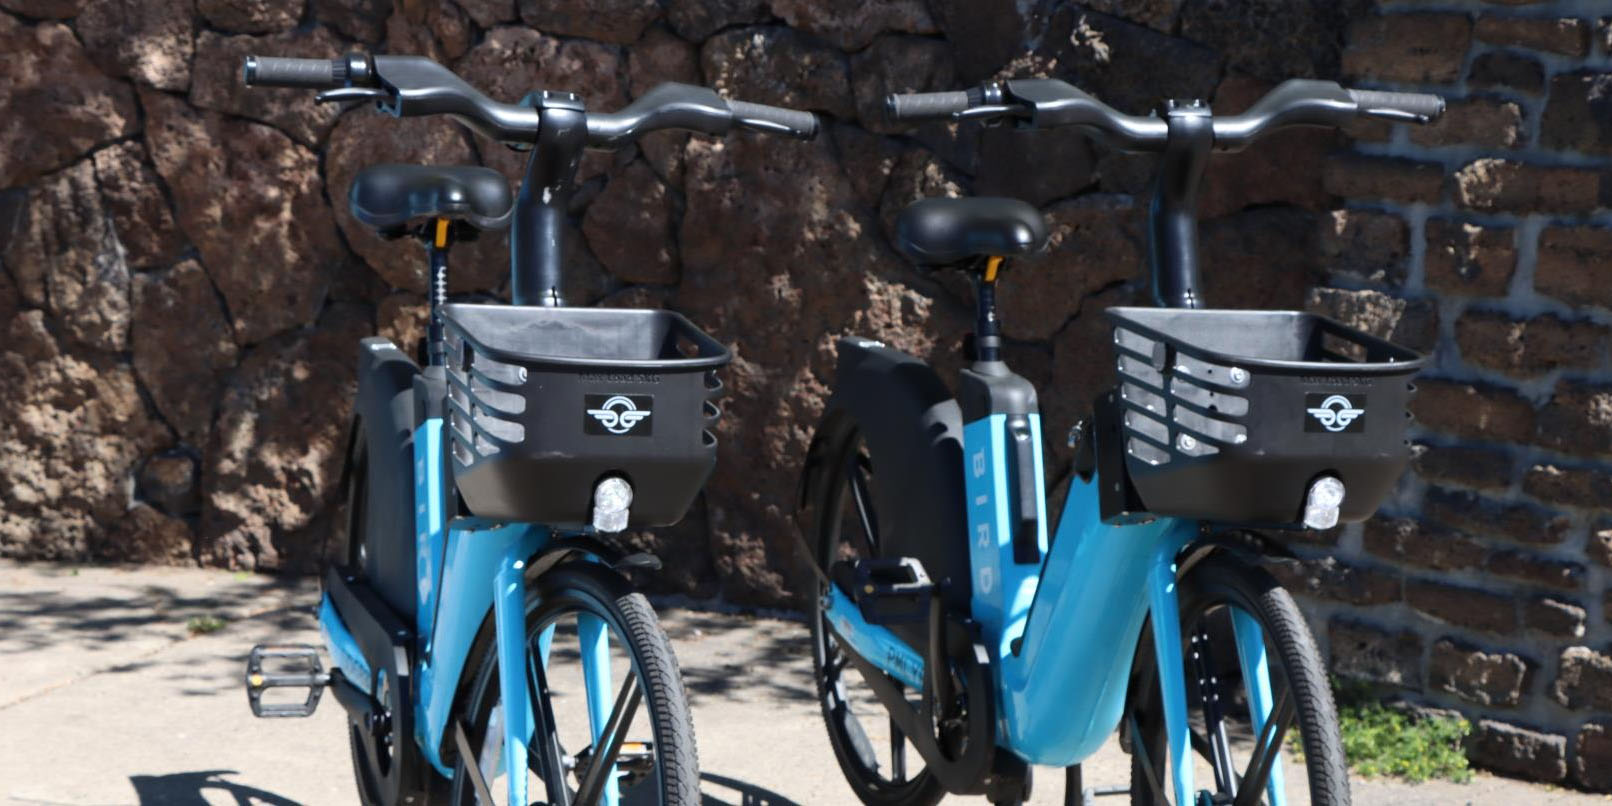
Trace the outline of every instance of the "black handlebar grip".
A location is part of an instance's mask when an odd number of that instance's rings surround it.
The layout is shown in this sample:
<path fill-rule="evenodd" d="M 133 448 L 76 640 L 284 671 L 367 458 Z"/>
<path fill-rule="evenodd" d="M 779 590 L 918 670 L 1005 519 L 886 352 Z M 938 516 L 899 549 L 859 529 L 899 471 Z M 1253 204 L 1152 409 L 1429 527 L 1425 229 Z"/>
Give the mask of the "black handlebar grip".
<path fill-rule="evenodd" d="M 886 111 L 892 121 L 918 121 L 947 119 L 970 108 L 969 94 L 965 91 L 946 91 L 925 93 L 891 94 L 886 98 Z"/>
<path fill-rule="evenodd" d="M 346 85 L 346 63 L 342 60 L 246 56 L 243 67 L 243 81 L 248 86 L 257 86 L 322 89 L 339 88 Z"/>
<path fill-rule="evenodd" d="M 817 116 L 811 112 L 734 100 L 727 101 L 736 124 L 761 131 L 788 135 L 805 140 L 812 139 L 817 135 L 819 128 Z"/>
<path fill-rule="evenodd" d="M 1365 90 L 1351 90 L 1346 91 L 1360 109 L 1361 114 L 1391 117 L 1409 117 L 1431 123 L 1441 117 L 1445 109 L 1445 101 L 1441 96 L 1429 94 Z"/>

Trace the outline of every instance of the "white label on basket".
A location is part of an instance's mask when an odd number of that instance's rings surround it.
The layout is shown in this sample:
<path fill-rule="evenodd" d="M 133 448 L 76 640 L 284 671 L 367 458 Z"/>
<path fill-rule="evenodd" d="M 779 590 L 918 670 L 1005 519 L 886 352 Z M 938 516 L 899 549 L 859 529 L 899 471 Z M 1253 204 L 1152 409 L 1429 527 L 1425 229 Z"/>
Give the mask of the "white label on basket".
<path fill-rule="evenodd" d="M 610 434 L 615 435 L 648 436 L 652 434 L 652 413 L 653 397 L 645 395 L 585 395 L 584 433 L 596 435 Z"/>
<path fill-rule="evenodd" d="M 1306 395 L 1307 413 L 1313 421 L 1306 421 L 1306 431 L 1314 432 L 1324 430 L 1328 432 L 1359 432 L 1364 428 L 1361 418 L 1365 413 L 1365 396 L 1358 396 L 1358 406 L 1346 396 L 1337 394 L 1326 395 L 1313 393 Z"/>

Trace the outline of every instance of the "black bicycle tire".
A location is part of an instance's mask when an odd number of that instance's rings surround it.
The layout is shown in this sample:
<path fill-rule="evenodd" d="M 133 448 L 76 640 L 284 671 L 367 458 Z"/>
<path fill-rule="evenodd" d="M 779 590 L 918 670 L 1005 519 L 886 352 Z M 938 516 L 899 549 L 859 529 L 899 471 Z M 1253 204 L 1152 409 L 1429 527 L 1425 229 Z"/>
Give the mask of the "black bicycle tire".
<path fill-rule="evenodd" d="M 528 635 L 547 612 L 544 608 L 583 598 L 599 608 L 593 614 L 604 619 L 617 637 L 621 637 L 638 670 L 646 708 L 653 724 L 663 792 L 663 806 L 698 806 L 701 802 L 696 742 L 681 673 L 669 641 L 647 599 L 613 571 L 592 563 L 569 561 L 528 582 L 526 613 Z M 466 666 L 469 681 L 461 712 L 473 717 L 465 728 L 472 747 L 479 746 L 491 704 L 498 697 L 496 650 L 490 617 Z M 457 806 L 475 806 L 477 801 L 462 759 L 455 757 L 451 802 Z"/>
<path fill-rule="evenodd" d="M 1268 645 L 1276 651 L 1272 657 L 1294 696 L 1296 724 L 1300 732 L 1312 806 L 1350 806 L 1348 772 L 1328 677 L 1310 630 L 1290 593 L 1264 570 L 1244 563 L 1228 553 L 1218 552 L 1193 565 L 1179 585 L 1181 614 L 1190 614 L 1204 602 L 1232 602 L 1254 617 L 1266 634 Z M 1139 719 L 1136 724 L 1150 735 L 1129 737 L 1133 745 L 1131 768 L 1131 803 L 1155 805 L 1151 785 L 1134 749 L 1134 742 L 1143 741 L 1156 765 L 1164 743 L 1162 718 Z M 1139 663 L 1152 663 L 1151 634 L 1144 632 L 1143 641 L 1150 649 L 1138 652 Z M 1168 794 L 1169 781 L 1160 768 L 1160 781 Z M 1127 703 L 1127 719 L 1134 704 L 1134 699 Z M 1140 679 L 1153 679 L 1142 673 Z"/>
<path fill-rule="evenodd" d="M 866 777 L 867 771 L 853 757 L 848 745 L 850 740 L 837 725 L 821 666 L 822 660 L 820 650 L 826 637 L 821 595 L 811 595 L 812 614 L 813 668 L 818 700 L 835 757 L 848 784 L 859 800 L 867 806 L 934 806 L 948 793 L 928 768 L 907 781 L 902 789 L 892 790 L 877 785 Z M 818 494 L 823 498 L 813 502 L 807 534 L 812 535 L 814 558 L 820 568 L 827 568 L 837 548 L 832 532 L 839 518 L 847 481 L 844 472 L 851 454 L 859 442 L 859 432 L 852 426 L 840 433 L 827 435 L 833 441 L 822 455 L 828 462 Z M 815 591 L 819 581 L 814 574 L 810 589 Z M 824 518 L 825 511 L 833 513 L 831 521 Z"/>

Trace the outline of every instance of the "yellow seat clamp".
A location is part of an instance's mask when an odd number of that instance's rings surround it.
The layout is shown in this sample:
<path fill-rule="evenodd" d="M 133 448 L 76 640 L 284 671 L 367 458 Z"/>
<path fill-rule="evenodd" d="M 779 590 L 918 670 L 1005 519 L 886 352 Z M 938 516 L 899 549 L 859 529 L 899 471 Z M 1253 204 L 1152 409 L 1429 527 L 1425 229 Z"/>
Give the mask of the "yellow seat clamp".
<path fill-rule="evenodd" d="M 447 246 L 449 227 L 449 220 L 445 218 L 437 218 L 436 223 L 434 245 L 438 248 L 442 248 Z"/>
<path fill-rule="evenodd" d="M 994 283 L 1000 266 L 1005 258 L 1001 256 L 993 256 L 989 257 L 984 277 L 985 281 L 989 283 Z"/>

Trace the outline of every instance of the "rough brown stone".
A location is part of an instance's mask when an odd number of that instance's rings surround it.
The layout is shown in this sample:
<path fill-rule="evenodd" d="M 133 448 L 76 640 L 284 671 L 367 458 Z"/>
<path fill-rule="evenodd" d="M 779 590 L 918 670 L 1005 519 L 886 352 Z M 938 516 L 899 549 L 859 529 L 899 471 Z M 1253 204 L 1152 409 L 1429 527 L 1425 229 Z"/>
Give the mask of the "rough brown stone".
<path fill-rule="evenodd" d="M 1185 0 L 1180 11 L 1180 35 L 1215 48 L 1225 56 L 1229 66 L 1273 82 L 1293 77 L 1336 76 L 1349 22 L 1370 10 L 1370 0 Z"/>
<path fill-rule="evenodd" d="M 198 108 L 227 113 L 271 124 L 309 148 L 318 148 L 343 110 L 339 104 L 319 104 L 314 100 L 315 94 L 305 89 L 247 87 L 240 78 L 241 66 L 247 55 L 260 54 L 297 58 L 330 58 L 342 52 L 344 45 L 324 27 L 262 36 L 224 36 L 211 31 L 203 31 L 197 40 L 195 77 L 191 85 L 189 100 Z"/>
<path fill-rule="evenodd" d="M 193 549 L 193 534 L 185 521 L 165 514 L 144 503 L 135 503 L 127 514 L 104 532 L 88 537 L 88 559 L 103 562 L 133 562 L 185 566 L 194 564 Z"/>
<path fill-rule="evenodd" d="M 38 19 L 67 19 L 78 15 L 89 0 L 0 0 L 0 9 Z"/>
<path fill-rule="evenodd" d="M 1211 219 L 1255 205 L 1290 204 L 1313 210 L 1322 210 L 1329 206 L 1331 197 L 1323 186 L 1322 175 L 1327 156 L 1340 142 L 1339 135 L 1329 129 L 1311 127 L 1277 132 L 1260 140 L 1259 148 L 1234 153 L 1218 154 L 1208 163 L 1200 193 L 1199 214 L 1204 219 Z M 1216 114 L 1237 114 L 1243 112 L 1272 88 L 1273 84 L 1233 71 L 1216 88 L 1211 107 Z"/>
<path fill-rule="evenodd" d="M 1552 596 L 1541 596 L 1530 600 L 1524 606 L 1524 621 L 1529 629 L 1560 637 L 1580 638 L 1584 635 L 1587 615 L 1585 608 L 1573 602 Z"/>
<path fill-rule="evenodd" d="M 1601 719 L 1584 724 L 1577 735 L 1575 743 L 1574 764 L 1575 780 L 1581 785 L 1596 791 L 1612 791 L 1612 721 Z"/>
<path fill-rule="evenodd" d="M 1110 352 L 1092 347 L 1112 339 L 1112 325 L 1102 313 L 1106 308 L 1118 305 L 1145 304 L 1136 290 L 1117 285 L 1086 298 L 1053 339 L 1052 382 L 1040 386 L 1044 434 L 1054 457 L 1062 461 L 1073 458 L 1065 436 L 1077 422 L 1090 416 L 1096 397 L 1115 387 L 1115 365 Z M 1049 508 L 1049 512 L 1062 510 Z"/>
<path fill-rule="evenodd" d="M 684 39 L 696 42 L 702 41 L 717 31 L 732 26 L 765 22 L 770 16 L 767 0 L 667 0 L 667 19 L 673 30 Z"/>
<path fill-rule="evenodd" d="M 1524 54 L 1506 51 L 1494 51 L 1474 57 L 1468 73 L 1467 83 L 1470 87 L 1484 89 L 1511 89 L 1535 95 L 1544 88 L 1544 68 L 1537 59 Z"/>
<path fill-rule="evenodd" d="M 1563 540 L 1572 523 L 1568 516 L 1525 503 L 1512 504 L 1485 497 L 1472 492 L 1430 486 L 1424 501 L 1424 516 L 1471 534 L 1499 537 L 1525 544 L 1557 544 Z"/>
<path fill-rule="evenodd" d="M 1585 56 L 1589 49 L 1590 27 L 1585 21 L 1571 18 L 1505 17 L 1488 15 L 1478 17 L 1472 36 L 1481 41 L 1502 46 L 1513 46 L 1549 52 L 1577 58 Z"/>
<path fill-rule="evenodd" d="M 278 336 L 248 353 L 225 387 L 203 478 L 206 504 L 198 536 L 198 552 L 210 561 L 238 569 L 305 569 L 318 566 L 320 541 L 301 539 L 298 533 L 313 526 L 316 518 L 337 501 L 346 444 L 350 402 L 354 393 L 353 358 L 359 340 L 372 332 L 368 317 L 351 305 L 334 305 L 324 312 L 316 329 Z"/>
<path fill-rule="evenodd" d="M 1342 56 L 1342 70 L 1346 76 L 1376 80 L 1426 84 L 1451 83 L 1458 79 L 1470 41 L 1472 24 L 1465 14 L 1413 13 L 1369 17 L 1353 21 L 1349 27 L 1347 48 Z"/>
<path fill-rule="evenodd" d="M 1482 719 L 1477 721 L 1467 743 L 1469 757 L 1478 765 L 1501 772 L 1541 781 L 1562 781 L 1566 776 L 1566 736 L 1541 732 L 1495 720 Z"/>
<path fill-rule="evenodd" d="M 1053 11 L 1034 57 L 1050 65 L 1053 75 L 1087 89 L 1118 110 L 1133 114 L 1149 114 L 1165 99 L 1209 99 L 1223 67 L 1219 52 L 1184 38 L 1171 37 L 1115 17 L 1082 10 L 1072 5 L 1061 5 Z M 1157 70 L 1159 64 L 1171 64 L 1170 71 Z M 967 80 L 959 58 L 959 76 Z M 1024 71 L 1014 69 L 1015 77 Z"/>
<path fill-rule="evenodd" d="M 567 36 L 582 37 L 608 43 L 629 44 L 636 41 L 647 27 L 662 16 L 661 4 L 652 0 L 519 0 L 519 13 L 523 22 L 546 33 Z"/>
<path fill-rule="evenodd" d="M 1455 173 L 1456 201 L 1466 208 L 1495 212 L 1581 212 L 1595 209 L 1599 206 L 1600 171 L 1583 168 L 1543 166 L 1487 157 L 1474 160 Z"/>
<path fill-rule="evenodd" d="M 773 13 L 784 20 L 790 27 L 819 36 L 848 52 L 864 50 L 881 33 L 933 34 L 938 30 L 924 0 L 887 0 L 870 4 L 861 0 L 771 0 L 770 5 Z"/>
<path fill-rule="evenodd" d="M 1363 535 L 1364 548 L 1370 554 L 1390 560 L 1440 570 L 1457 570 L 1479 567 L 1488 553 L 1481 543 L 1460 532 L 1432 523 L 1424 523 L 1408 518 L 1389 518 L 1378 515 L 1365 523 Z"/>
<path fill-rule="evenodd" d="M 139 472 L 137 487 L 139 495 L 167 514 L 177 516 L 197 512 L 199 505 L 199 494 L 198 475 L 195 461 L 189 456 L 174 451 L 149 458 Z"/>
<path fill-rule="evenodd" d="M 1523 580 L 1538 585 L 1569 591 L 1579 590 L 1582 586 L 1585 569 L 1582 564 L 1514 550 L 1501 550 L 1490 555 L 1486 568 L 1491 575 Z"/>
<path fill-rule="evenodd" d="M 1372 290 L 1350 290 L 1330 288 L 1313 288 L 1305 300 L 1304 309 L 1329 317 L 1371 334 L 1417 350 L 1431 351 L 1436 340 L 1437 326 L 1437 309 L 1427 300 L 1405 300 Z"/>
<path fill-rule="evenodd" d="M 1533 433 L 1535 420 L 1533 408 L 1528 401 L 1509 389 L 1481 384 L 1470 384 L 1425 378 L 1415 381 L 1416 393 L 1410 404 L 1410 409 L 1418 422 L 1427 427 L 1464 438 L 1503 442 L 1527 441 Z"/>
<path fill-rule="evenodd" d="M 1513 475 L 1513 458 L 1508 451 L 1475 446 L 1419 444 L 1413 456 L 1413 467 L 1422 478 L 1438 484 L 1453 484 L 1493 491 L 1504 490 L 1510 486 Z"/>
<path fill-rule="evenodd" d="M 1038 15 L 1026 16 L 1030 9 L 1020 7 L 1016 0 L 931 0 L 928 5 L 931 13 L 952 46 L 960 83 L 967 84 L 982 81 L 996 74 L 1017 57 L 1024 55 L 1026 31 L 1041 31 Z"/>
<path fill-rule="evenodd" d="M 1604 712 L 1612 709 L 1612 656 L 1584 646 L 1574 646 L 1562 649 L 1558 676 L 1551 686 L 1551 697 L 1564 707 L 1576 710 L 1587 709 Z"/>
<path fill-rule="evenodd" d="M 142 457 L 167 443 L 166 431 L 149 417 L 131 370 L 114 356 L 61 343 L 48 329 L 43 310 L 22 311 L 5 324 L 4 343 L 0 345 L 0 556 L 69 560 L 86 560 L 90 545 L 128 512 L 132 502 L 130 480 Z"/>
<path fill-rule="evenodd" d="M 1557 385 L 1551 400 L 1539 411 L 1537 440 L 1538 444 L 1565 453 L 1581 456 L 1612 456 L 1612 386 L 1563 379 Z"/>
<path fill-rule="evenodd" d="M 105 77 L 90 61 L 71 30 L 63 25 L 49 22 L 27 27 L 8 15 L 0 14 L 0 74 L 7 78 L 0 82 L 0 188 L 20 185 L 64 167 L 95 146 L 134 133 L 139 127 L 133 93 L 127 84 Z"/>
<path fill-rule="evenodd" d="M 1501 634 L 1515 633 L 1518 626 L 1517 609 L 1511 597 L 1479 589 L 1453 585 L 1429 579 L 1410 579 L 1405 582 L 1404 593 L 1405 602 L 1427 616 L 1452 625 Z"/>
<path fill-rule="evenodd" d="M 423 295 L 407 292 L 395 292 L 384 297 L 377 306 L 376 315 L 377 328 L 376 335 L 388 339 L 408 355 L 415 355 L 425 336 L 429 311 L 428 304 Z"/>
<path fill-rule="evenodd" d="M 678 278 L 667 189 L 646 164 L 635 161 L 625 170 L 612 177 L 602 193 L 591 203 L 584 218 L 582 229 L 594 254 L 611 274 L 628 283 L 675 284 Z"/>
<path fill-rule="evenodd" d="M 1414 631 L 1385 629 L 1371 624 L 1334 617 L 1328 624 L 1328 641 L 1330 649 L 1329 671 L 1339 676 L 1419 691 L 1422 686 L 1421 661 L 1423 646 L 1421 638 Z"/>
<path fill-rule="evenodd" d="M 1405 261 L 1410 251 L 1408 226 L 1400 216 L 1375 211 L 1343 209 L 1332 211 L 1320 218 L 1318 241 L 1323 270 L 1331 274 L 1348 276 L 1359 280 L 1397 285 L 1403 283 L 1406 271 Z"/>
<path fill-rule="evenodd" d="M 461 57 L 474 43 L 474 31 L 469 18 L 459 6 L 451 3 L 405 2 L 397 5 L 386 21 L 386 47 L 392 53 L 425 56 L 443 64 L 451 63 Z"/>
<path fill-rule="evenodd" d="M 1518 145 L 1524 134 L 1521 108 L 1514 102 L 1489 98 L 1473 98 L 1448 103 L 1444 115 L 1433 125 L 1408 127 L 1410 139 L 1413 144 L 1434 147 L 1461 145 L 1471 145 L 1491 149 L 1511 148 Z"/>
<path fill-rule="evenodd" d="M 1048 212 L 1049 237 L 1047 249 L 1043 253 L 1010 261 L 998 283 L 997 295 L 1003 333 L 1011 338 L 1038 340 L 1050 339 L 1070 317 L 1078 313 L 1084 298 L 1113 283 L 1136 277 L 1142 256 L 1137 244 L 1137 211 L 1109 200 L 1085 198 L 1053 206 Z"/>
<path fill-rule="evenodd" d="M 1605 508 L 1612 499 L 1612 476 L 1602 470 L 1587 468 L 1560 467 L 1548 464 L 1540 464 L 1529 469 L 1523 480 L 1523 490 L 1531 496 L 1553 504 L 1566 505 L 1590 509 Z"/>
<path fill-rule="evenodd" d="M 184 245 L 183 235 L 179 232 L 167 200 L 163 195 L 156 173 L 145 161 L 145 151 L 138 142 L 125 142 L 97 150 L 93 156 L 95 175 L 104 210 L 110 217 L 130 268 L 142 268 L 170 262 Z"/>
<path fill-rule="evenodd" d="M 479 27 L 491 28 L 499 24 L 514 21 L 519 18 L 515 0 L 457 0 L 458 4 Z"/>
<path fill-rule="evenodd" d="M 843 54 L 788 28 L 774 26 L 737 29 L 723 32 L 708 39 L 702 48 L 701 55 L 704 75 L 711 86 L 727 97 L 740 100 L 829 113 L 842 118 L 855 117 L 856 109 L 850 82 L 848 61 Z"/>
<path fill-rule="evenodd" d="M 204 265 L 227 303 L 238 343 L 252 343 L 312 320 L 324 296 L 330 273 L 343 256 L 324 198 L 315 155 L 270 127 L 197 112 L 175 98 L 150 91 L 141 95 L 148 114 L 148 146 L 157 169 L 175 198 L 179 223 L 197 249 Z"/>
<path fill-rule="evenodd" d="M 1435 202 L 1439 200 L 1444 180 L 1443 169 L 1438 163 L 1417 161 L 1403 158 L 1369 156 L 1353 153 L 1343 153 L 1327 158 L 1323 171 L 1323 186 L 1330 193 L 1355 199 L 1383 199 L 1408 202 Z"/>
<path fill-rule="evenodd" d="M 1201 228 L 1200 257 L 1203 267 L 1203 294 L 1213 307 L 1256 309 L 1295 309 L 1303 306 L 1309 289 L 1321 279 L 1316 244 L 1318 227 L 1316 214 L 1296 207 L 1273 206 L 1255 208 L 1208 222 Z"/>
<path fill-rule="evenodd" d="M 1534 664 L 1525 658 L 1509 652 L 1488 652 L 1455 639 L 1445 638 L 1433 644 L 1428 663 L 1429 684 L 1432 689 L 1444 691 L 1480 705 L 1511 707 L 1520 704 L 1523 690 L 1527 688 Z"/>
<path fill-rule="evenodd" d="M 1275 560 L 1269 567 L 1280 583 L 1291 591 L 1359 606 L 1377 605 L 1400 601 L 1405 587 L 1399 573 L 1382 567 L 1349 564 L 1334 557 L 1320 557 L 1301 560 Z"/>
<path fill-rule="evenodd" d="M 891 35 L 880 37 L 871 46 L 850 58 L 851 81 L 859 122 L 868 130 L 881 133 L 903 132 L 910 127 L 906 124 L 898 124 L 888 119 L 885 109 L 885 98 L 892 93 L 929 92 L 952 88 L 955 84 L 950 50 L 943 41 L 923 37 Z M 1047 173 L 1057 170 L 1049 167 Z"/>
<path fill-rule="evenodd" d="M 1576 305 L 1594 305 L 1612 308 L 1612 286 L 1602 281 L 1599 272 L 1612 258 L 1612 230 L 1584 227 L 1548 227 L 1541 232 L 1535 274 L 1535 286 L 1538 291 Z"/>
<path fill-rule="evenodd" d="M 25 221 L 0 255 L 17 281 L 23 298 L 33 305 L 44 307 L 57 317 L 66 334 L 75 341 L 101 350 L 120 351 L 127 346 L 129 319 L 129 271 L 112 222 L 102 204 L 92 160 L 86 159 L 60 172 L 42 178 L 28 194 Z"/>
<path fill-rule="evenodd" d="M 1426 284 L 1435 290 L 1467 296 L 1505 297 L 1516 267 L 1517 255 L 1514 230 L 1506 227 L 1496 227 L 1445 219 L 1428 219 L 1425 225 L 1426 248 L 1424 262 Z"/>
<path fill-rule="evenodd" d="M 1163 33 L 1170 33 L 1174 22 L 1184 0 L 1089 0 L 1083 4 L 1095 11 L 1121 18 L 1150 27 Z"/>
<path fill-rule="evenodd" d="M 934 153 L 922 148 L 909 148 L 902 152 L 891 169 L 878 208 L 881 229 L 891 247 L 895 246 L 895 222 L 900 213 L 911 203 L 920 199 L 935 197 L 958 197 L 964 195 L 964 180 L 944 164 Z M 1045 250 L 1042 255 L 1048 254 L 1051 250 Z"/>
<path fill-rule="evenodd" d="M 386 34 L 386 23 L 393 4 L 387 0 L 312 0 L 311 4 L 314 16 L 319 22 L 338 31 L 346 37 L 366 43 L 378 43 Z M 461 0 L 458 5 L 474 16 L 479 11 L 485 12 L 488 7 L 497 5 L 496 1 Z M 510 7 L 510 19 L 514 19 L 513 4 L 512 0 L 506 4 Z M 492 23 L 481 23 L 486 26 Z"/>
<path fill-rule="evenodd" d="M 1537 376 L 1558 368 L 1591 368 L 1599 365 L 1606 351 L 1609 329 L 1589 321 L 1565 321 L 1551 314 L 1531 319 L 1514 319 L 1505 313 L 1482 311 L 1468 311 L 1456 323 L 1456 338 L 1463 358 L 1469 363 L 1522 377 Z"/>
<path fill-rule="evenodd" d="M 295 26 L 301 17 L 306 4 L 304 0 L 196 0 L 196 9 L 212 26 L 225 30 L 242 33 L 259 34 L 287 30 Z"/>
<path fill-rule="evenodd" d="M 507 103 L 517 103 L 532 89 L 562 90 L 579 94 L 588 109 L 613 111 L 626 104 L 627 98 L 619 48 L 585 40 L 560 40 L 523 27 L 511 26 L 491 30 L 454 68 L 462 78 L 494 99 Z M 514 179 L 523 176 L 528 154 L 480 141 L 483 163 Z M 602 172 L 611 157 L 607 152 L 591 152 L 583 158 L 577 181 L 584 182 Z"/>
<path fill-rule="evenodd" d="M 1601 155 L 1612 153 L 1612 73 L 1591 71 L 1558 74 L 1551 79 L 1550 96 L 1540 122 L 1540 143 L 1548 148 L 1583 151 Z"/>
<path fill-rule="evenodd" d="M 1612 588 L 1603 593 L 1602 608 L 1603 606 L 1603 620 L 1612 625 Z"/>
<path fill-rule="evenodd" d="M 191 59 L 194 48 L 191 3 L 187 0 L 99 0 L 88 4 L 75 21 L 77 31 L 91 59 L 107 74 L 132 79 L 164 90 L 183 91 L 188 86 L 191 76 Z"/>
<path fill-rule="evenodd" d="M 217 294 L 202 267 L 191 259 L 165 271 L 136 275 L 133 290 L 133 324 L 131 337 L 134 368 L 163 418 L 189 444 L 203 450 L 208 444 L 213 410 L 224 377 L 235 365 L 238 353 L 229 320 L 217 302 Z"/>
<path fill-rule="evenodd" d="M 847 125 L 832 125 L 826 130 L 840 156 L 841 166 L 847 181 L 851 184 L 857 200 L 864 207 L 875 210 L 879 208 L 881 198 L 894 170 L 906 151 L 895 139 L 872 134 L 857 126 Z"/>

